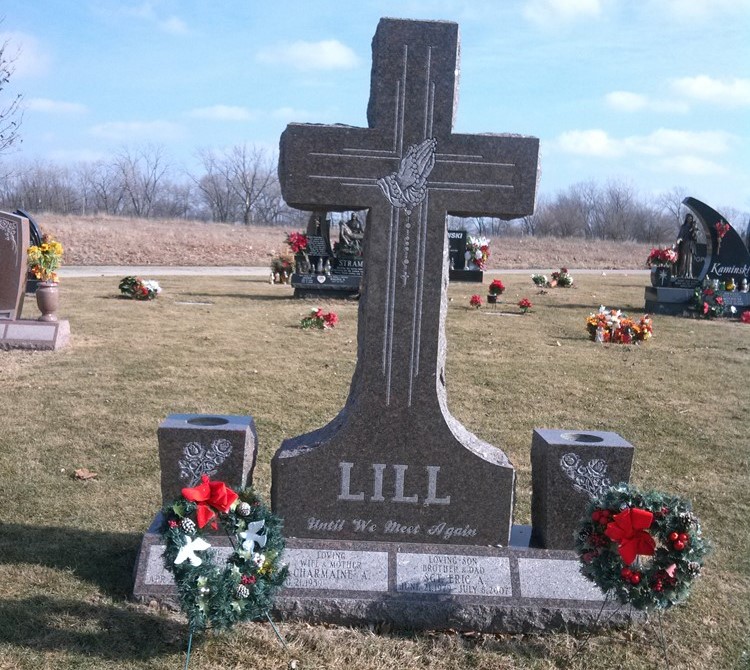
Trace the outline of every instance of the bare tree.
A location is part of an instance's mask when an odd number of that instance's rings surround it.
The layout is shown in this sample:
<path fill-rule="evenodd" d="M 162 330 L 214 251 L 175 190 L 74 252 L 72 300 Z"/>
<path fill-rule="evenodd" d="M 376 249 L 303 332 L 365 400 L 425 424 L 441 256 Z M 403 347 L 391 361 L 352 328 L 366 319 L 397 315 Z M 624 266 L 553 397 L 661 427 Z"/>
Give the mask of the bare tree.
<path fill-rule="evenodd" d="M 0 155 L 7 151 L 15 143 L 20 140 L 19 129 L 23 115 L 20 107 L 22 96 L 20 93 L 12 97 L 9 102 L 1 102 L 0 107 Z M 8 39 L 0 45 L 0 93 L 6 88 L 15 69 L 13 65 L 17 55 L 8 55 L 10 43 Z"/>
<path fill-rule="evenodd" d="M 227 156 L 227 160 L 231 176 L 231 184 L 239 203 L 242 222 L 247 225 L 254 223 L 254 213 L 263 195 L 277 183 L 275 163 L 263 148 L 250 147 L 243 144 L 232 148 Z"/>
<path fill-rule="evenodd" d="M 233 219 L 236 209 L 236 194 L 232 184 L 231 172 L 227 163 L 222 156 L 217 155 L 213 150 L 203 149 L 198 151 L 198 157 L 202 165 L 204 174 L 200 176 L 189 175 L 191 179 L 198 188 L 200 196 L 210 211 L 212 220 L 216 222 L 227 222 Z"/>
<path fill-rule="evenodd" d="M 114 160 L 114 164 L 121 181 L 121 185 L 128 203 L 128 209 L 134 216 L 148 218 L 159 194 L 160 183 L 167 171 L 168 167 L 163 146 L 159 145 L 147 145 L 134 150 L 123 148 Z"/>

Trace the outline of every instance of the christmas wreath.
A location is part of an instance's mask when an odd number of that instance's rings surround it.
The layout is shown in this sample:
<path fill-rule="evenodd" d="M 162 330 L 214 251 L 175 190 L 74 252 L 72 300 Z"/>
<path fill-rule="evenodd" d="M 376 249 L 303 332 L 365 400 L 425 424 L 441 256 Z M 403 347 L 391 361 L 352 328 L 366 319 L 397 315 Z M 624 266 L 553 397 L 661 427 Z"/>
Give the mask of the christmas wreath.
<path fill-rule="evenodd" d="M 285 544 L 281 532 L 281 520 L 270 512 L 250 487 L 237 493 L 222 482 L 212 481 L 204 474 L 196 487 L 182 489 L 182 496 L 163 509 L 165 521 L 162 533 L 166 546 L 163 557 L 165 566 L 174 576 L 182 609 L 187 614 L 191 631 L 211 627 L 225 629 L 240 621 L 266 617 L 276 591 L 286 579 L 288 568 L 279 562 Z M 207 529 L 224 531 L 230 539 L 233 549 L 224 566 L 217 562 L 217 552 L 211 550 L 211 539 L 219 536 L 205 533 Z"/>
<path fill-rule="evenodd" d="M 581 572 L 609 595 L 613 595 L 621 602 L 643 610 L 666 609 L 685 600 L 689 594 L 693 581 L 699 576 L 708 547 L 703 537 L 699 521 L 693 513 L 689 503 L 675 496 L 658 492 L 640 492 L 633 487 L 622 484 L 608 490 L 591 502 L 576 534 L 576 550 L 581 561 Z"/>

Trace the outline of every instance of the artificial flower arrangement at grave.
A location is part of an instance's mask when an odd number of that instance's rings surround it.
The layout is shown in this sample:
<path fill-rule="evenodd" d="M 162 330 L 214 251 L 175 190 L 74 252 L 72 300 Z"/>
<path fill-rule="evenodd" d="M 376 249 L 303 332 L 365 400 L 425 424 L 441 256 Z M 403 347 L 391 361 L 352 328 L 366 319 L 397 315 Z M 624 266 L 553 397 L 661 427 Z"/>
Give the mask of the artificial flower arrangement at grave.
<path fill-rule="evenodd" d="M 566 267 L 562 267 L 559 272 L 553 272 L 549 283 L 550 287 L 559 286 L 557 287 L 570 288 L 573 284 L 573 278 Z"/>
<path fill-rule="evenodd" d="M 726 308 L 723 297 L 716 290 L 711 287 L 702 288 L 698 287 L 694 292 L 692 307 L 699 317 L 710 319 L 724 315 Z"/>
<path fill-rule="evenodd" d="M 671 267 L 677 262 L 678 258 L 676 251 L 670 247 L 664 248 L 652 248 L 646 263 L 649 268 L 656 267 Z"/>
<path fill-rule="evenodd" d="M 155 280 L 144 280 L 139 277 L 131 276 L 127 276 L 120 281 L 119 286 L 121 297 L 138 300 L 153 300 L 160 294 L 162 289 Z"/>
<path fill-rule="evenodd" d="M 295 269 L 294 257 L 289 253 L 281 253 L 272 257 L 270 266 L 271 268 L 271 283 L 286 283 L 291 276 Z"/>
<path fill-rule="evenodd" d="M 549 286 L 548 279 L 545 274 L 533 274 L 531 277 L 534 284 L 541 288 L 545 288 Z"/>
<path fill-rule="evenodd" d="M 494 296 L 501 295 L 505 291 L 505 287 L 501 280 L 495 278 L 490 284 L 488 290 L 490 295 L 496 295 Z"/>
<path fill-rule="evenodd" d="M 308 245 L 308 237 L 306 234 L 297 232 L 288 232 L 285 241 L 289 247 L 297 262 L 297 272 L 302 272 L 309 268 L 309 258 L 307 253 Z"/>
<path fill-rule="evenodd" d="M 589 315 L 586 320 L 586 327 L 591 340 L 604 343 L 608 342 L 626 344 L 635 344 L 650 339 L 653 334 L 653 323 L 651 317 L 647 314 L 640 318 L 638 323 L 619 310 L 609 309 L 602 305 L 597 312 Z"/>
<path fill-rule="evenodd" d="M 473 295 L 472 295 L 469 302 L 471 308 L 472 307 L 478 309 L 482 306 L 482 301 L 481 296 L 477 295 L 479 294 L 475 294 Z"/>
<path fill-rule="evenodd" d="M 522 313 L 525 314 L 530 311 L 533 305 L 529 299 L 524 297 L 518 302 L 518 306 Z"/>
<path fill-rule="evenodd" d="M 485 270 L 490 256 L 489 241 L 486 237 L 475 237 L 468 235 L 466 245 L 466 259 L 469 263 L 473 263 L 479 270 Z"/>
<path fill-rule="evenodd" d="M 334 312 L 323 313 L 322 308 L 313 308 L 309 316 L 302 318 L 300 325 L 301 329 L 310 329 L 314 328 L 321 329 L 329 329 L 334 327 L 338 321 L 338 315 Z"/>
<path fill-rule="evenodd" d="M 581 573 L 599 586 L 606 595 L 640 610 L 664 610 L 685 600 L 688 596 L 694 580 L 700 575 L 704 558 L 708 550 L 699 521 L 692 511 L 689 503 L 676 496 L 654 491 L 642 492 L 624 483 L 609 489 L 591 502 L 576 532 L 575 549 L 581 562 Z"/>
<path fill-rule="evenodd" d="M 27 250 L 27 260 L 29 268 L 36 278 L 42 282 L 52 283 L 56 283 L 58 278 L 56 271 L 61 265 L 64 249 L 60 243 L 47 234 L 42 237 L 40 246 L 32 245 Z"/>
<path fill-rule="evenodd" d="M 750 324 L 750 310 L 745 310 L 747 311 L 743 311 L 740 317 L 740 322 L 746 324 Z"/>
<path fill-rule="evenodd" d="M 715 224 L 715 228 L 717 235 L 718 242 L 716 254 L 720 253 L 721 244 L 723 239 L 730 229 L 730 225 L 727 223 L 723 223 L 720 221 Z"/>
<path fill-rule="evenodd" d="M 289 569 L 280 562 L 284 547 L 281 520 L 271 513 L 252 489 L 248 488 L 237 493 L 220 481 L 212 481 L 204 474 L 196 487 L 182 489 L 182 496 L 162 509 L 165 519 L 161 537 L 166 546 L 163 554 L 165 567 L 174 576 L 182 609 L 187 615 L 191 633 L 207 628 L 226 629 L 240 621 L 267 618 L 275 593 L 284 583 Z M 222 566 L 210 542 L 219 535 L 206 533 L 208 529 L 224 531 L 231 541 L 233 551 Z"/>

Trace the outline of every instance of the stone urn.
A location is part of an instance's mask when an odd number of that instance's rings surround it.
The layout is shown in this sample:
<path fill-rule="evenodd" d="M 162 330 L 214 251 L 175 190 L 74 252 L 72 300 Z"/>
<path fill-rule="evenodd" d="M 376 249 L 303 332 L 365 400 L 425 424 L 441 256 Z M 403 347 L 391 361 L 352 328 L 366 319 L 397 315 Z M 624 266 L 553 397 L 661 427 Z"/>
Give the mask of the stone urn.
<path fill-rule="evenodd" d="M 57 316 L 57 312 L 59 308 L 59 287 L 56 282 L 44 281 L 38 284 L 36 292 L 36 297 L 37 305 L 42 315 L 37 320 L 54 322 L 58 320 Z"/>

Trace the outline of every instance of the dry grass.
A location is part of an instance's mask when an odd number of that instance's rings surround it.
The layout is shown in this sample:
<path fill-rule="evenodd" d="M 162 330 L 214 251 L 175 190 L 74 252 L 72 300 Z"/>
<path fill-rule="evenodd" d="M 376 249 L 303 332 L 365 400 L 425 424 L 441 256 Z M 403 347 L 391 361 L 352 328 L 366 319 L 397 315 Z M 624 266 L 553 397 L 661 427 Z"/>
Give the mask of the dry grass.
<path fill-rule="evenodd" d="M 311 305 L 291 299 L 291 289 L 241 277 L 183 279 L 159 278 L 166 292 L 151 304 L 116 299 L 117 279 L 70 279 L 62 284 L 63 311 L 73 327 L 72 346 L 58 353 L 0 352 L 0 492 L 0 669 L 177 669 L 184 663 L 185 627 L 180 616 L 128 602 L 135 553 L 141 536 L 160 504 L 156 427 L 171 412 L 253 414 L 258 428 L 259 456 L 255 483 L 267 496 L 270 486 L 270 458 L 282 439 L 323 424 L 343 406 L 355 361 L 357 304 L 329 303 L 342 320 L 331 332 L 301 331 L 296 325 Z M 531 430 L 535 427 L 612 430 L 636 445 L 633 479 L 637 485 L 672 491 L 691 499 L 715 548 L 688 604 L 664 616 L 672 669 L 747 668 L 750 651 L 750 522 L 747 515 L 750 454 L 747 426 L 750 327 L 734 322 L 655 318 L 655 339 L 640 347 L 598 346 L 586 340 L 583 318 L 601 302 L 636 315 L 642 311 L 644 278 L 576 276 L 576 288 L 537 295 L 527 276 L 503 276 L 508 289 L 498 309 L 469 310 L 468 299 L 477 286 L 451 284 L 447 326 L 449 345 L 447 376 L 450 410 L 474 432 L 507 451 L 519 474 L 516 522 L 529 523 Z M 565 634 L 524 636 L 381 632 L 295 623 L 281 626 L 301 669 L 419 669 L 614 668 L 629 670 L 663 668 L 654 625 L 595 635 L 584 653 L 570 659 L 579 639 Z M 209 635 L 196 646 L 190 668 L 285 668 L 288 660 L 267 623 L 241 625 L 228 635 Z M 526 294 L 536 304 L 532 315 L 516 316 L 515 301 Z M 95 481 L 76 481 L 69 475 L 80 466 L 99 473 Z M 36 315 L 30 300 L 25 313 Z"/>
<path fill-rule="evenodd" d="M 76 217 L 42 214 L 36 219 L 41 228 L 57 237 L 66 248 L 65 265 L 146 265 L 267 266 L 271 255 L 286 250 L 284 229 L 258 226 L 250 227 L 176 220 L 166 221 L 142 220 L 103 216 Z M 644 269 L 650 246 L 641 243 L 603 241 L 589 242 L 578 239 L 537 238 L 496 238 L 491 245 L 490 268 L 557 268 L 561 267 L 599 269 Z"/>

